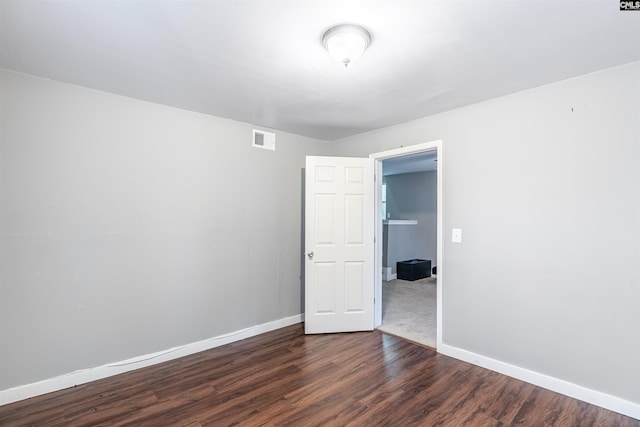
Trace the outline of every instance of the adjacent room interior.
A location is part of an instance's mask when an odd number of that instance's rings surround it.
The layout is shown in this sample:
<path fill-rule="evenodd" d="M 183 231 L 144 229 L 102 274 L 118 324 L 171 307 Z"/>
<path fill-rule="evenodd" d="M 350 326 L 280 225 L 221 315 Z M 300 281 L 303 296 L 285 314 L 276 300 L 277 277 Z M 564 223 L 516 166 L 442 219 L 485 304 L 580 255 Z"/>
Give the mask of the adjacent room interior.
<path fill-rule="evenodd" d="M 382 218 L 385 218 L 383 231 L 382 324 L 378 329 L 430 347 L 435 348 L 437 341 L 437 306 L 436 302 L 437 256 L 437 155 L 434 151 L 383 160 Z M 407 271 L 404 276 L 397 271 L 397 262 L 403 263 Z"/>

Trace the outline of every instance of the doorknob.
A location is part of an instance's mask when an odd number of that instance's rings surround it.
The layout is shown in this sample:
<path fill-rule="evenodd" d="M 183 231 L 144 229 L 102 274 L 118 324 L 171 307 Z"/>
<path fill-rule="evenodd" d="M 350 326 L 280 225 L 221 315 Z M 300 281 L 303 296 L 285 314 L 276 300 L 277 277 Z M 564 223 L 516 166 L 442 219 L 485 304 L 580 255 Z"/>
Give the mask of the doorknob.
<path fill-rule="evenodd" d="M 313 259 L 314 253 L 315 252 L 311 251 L 307 253 L 308 259 L 311 260 Z"/>

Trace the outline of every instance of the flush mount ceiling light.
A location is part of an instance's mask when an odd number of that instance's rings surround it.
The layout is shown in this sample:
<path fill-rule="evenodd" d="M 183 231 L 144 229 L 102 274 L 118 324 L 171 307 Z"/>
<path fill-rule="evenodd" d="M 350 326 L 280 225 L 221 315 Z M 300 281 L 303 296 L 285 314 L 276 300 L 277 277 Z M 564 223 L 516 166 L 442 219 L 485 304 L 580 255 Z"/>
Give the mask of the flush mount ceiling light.
<path fill-rule="evenodd" d="M 371 34 L 364 28 L 360 26 L 351 24 L 342 24 L 330 28 L 322 35 L 322 43 L 325 48 L 335 59 L 344 64 L 345 68 L 354 60 L 362 54 L 371 42 Z"/>

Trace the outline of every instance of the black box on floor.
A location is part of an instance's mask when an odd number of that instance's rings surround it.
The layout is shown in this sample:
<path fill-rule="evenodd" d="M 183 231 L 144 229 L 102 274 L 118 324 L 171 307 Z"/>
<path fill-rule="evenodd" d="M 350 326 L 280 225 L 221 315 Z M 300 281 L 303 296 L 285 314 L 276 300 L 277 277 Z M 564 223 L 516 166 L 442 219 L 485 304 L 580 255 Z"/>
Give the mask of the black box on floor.
<path fill-rule="evenodd" d="M 431 276 L 431 260 L 414 259 L 412 260 L 401 261 L 397 262 L 397 279 L 413 281 Z"/>

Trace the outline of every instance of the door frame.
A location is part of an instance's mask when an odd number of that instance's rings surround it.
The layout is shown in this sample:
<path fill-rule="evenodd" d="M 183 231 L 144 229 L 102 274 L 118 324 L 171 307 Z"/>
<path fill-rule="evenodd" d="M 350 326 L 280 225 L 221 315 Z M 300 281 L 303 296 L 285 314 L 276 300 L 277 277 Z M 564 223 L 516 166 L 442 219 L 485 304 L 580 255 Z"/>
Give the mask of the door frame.
<path fill-rule="evenodd" d="M 375 223 L 374 242 L 374 327 L 379 327 L 382 323 L 382 238 L 383 232 L 382 203 L 382 161 L 388 159 L 432 151 L 436 151 L 438 164 L 437 169 L 437 282 L 436 288 L 437 292 L 436 341 L 436 348 L 440 347 L 442 343 L 443 318 L 442 307 L 443 295 L 442 291 L 443 285 L 443 266 L 444 262 L 443 253 L 443 232 L 442 215 L 443 209 L 442 196 L 443 180 L 442 180 L 444 165 L 442 149 L 442 139 L 429 142 L 422 143 L 376 153 L 370 154 L 370 158 L 374 159 L 375 182 L 374 201 L 374 219 Z"/>

